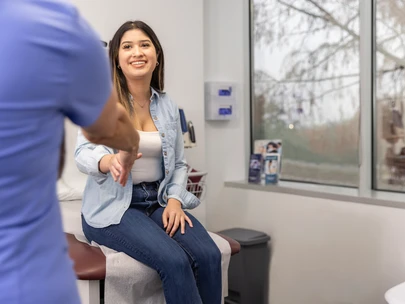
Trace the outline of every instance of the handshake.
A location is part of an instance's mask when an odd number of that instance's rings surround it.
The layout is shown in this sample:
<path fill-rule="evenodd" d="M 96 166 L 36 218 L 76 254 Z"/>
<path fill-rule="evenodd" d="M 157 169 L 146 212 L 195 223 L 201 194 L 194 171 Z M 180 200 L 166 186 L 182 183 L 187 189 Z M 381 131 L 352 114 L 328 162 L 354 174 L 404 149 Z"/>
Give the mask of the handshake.
<path fill-rule="evenodd" d="M 130 171 L 135 161 L 141 157 L 142 157 L 142 153 L 138 153 L 138 144 L 131 152 L 125 151 L 120 151 L 116 154 L 108 155 L 102 158 L 100 162 L 100 170 L 103 172 L 101 169 L 101 164 L 104 158 L 108 158 L 105 161 L 108 168 L 108 172 L 110 172 L 115 182 L 119 182 L 123 186 L 125 186 Z"/>
<path fill-rule="evenodd" d="M 99 171 L 106 174 L 106 173 L 110 172 L 115 182 L 119 182 L 123 186 L 125 186 L 130 172 L 132 168 L 135 161 L 136 160 L 142 157 L 142 153 L 138 153 L 140 136 L 138 132 L 133 127 L 133 131 L 131 139 L 131 144 L 128 143 L 129 149 L 123 150 L 121 148 L 117 154 L 108 154 L 101 158 L 99 162 Z"/>
<path fill-rule="evenodd" d="M 125 186 L 129 174 L 135 161 L 136 160 L 142 157 L 142 153 L 138 153 L 139 145 L 139 133 L 135 130 L 137 136 L 134 142 L 136 143 L 132 150 L 128 151 L 121 150 L 116 154 L 110 154 L 106 155 L 100 160 L 99 165 L 99 170 L 104 173 L 110 172 L 115 182 L 119 182 L 122 186 Z M 62 175 L 64 167 L 66 150 L 65 145 L 65 136 L 63 135 L 60 148 L 60 153 L 58 173 L 58 177 L 59 179 Z"/>

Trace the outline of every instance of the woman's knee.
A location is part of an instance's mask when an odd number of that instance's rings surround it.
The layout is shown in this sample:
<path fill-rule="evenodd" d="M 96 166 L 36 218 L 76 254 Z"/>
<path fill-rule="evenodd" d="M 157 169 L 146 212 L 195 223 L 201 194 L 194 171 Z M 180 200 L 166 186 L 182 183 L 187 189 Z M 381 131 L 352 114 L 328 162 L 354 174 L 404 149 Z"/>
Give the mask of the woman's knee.
<path fill-rule="evenodd" d="M 173 277 L 173 279 L 178 280 L 179 276 L 184 277 L 186 273 L 192 274 L 191 266 L 187 256 L 184 252 L 182 253 L 170 254 L 170 255 L 159 258 L 160 262 L 158 264 L 157 269 L 161 276 L 168 278 L 169 277 Z"/>
<path fill-rule="evenodd" d="M 206 245 L 203 250 L 200 251 L 197 256 L 197 263 L 201 265 L 202 264 L 206 266 L 204 267 L 211 266 L 215 266 L 220 265 L 221 261 L 221 253 L 219 249 L 216 244 L 213 242 L 211 243 Z"/>
<path fill-rule="evenodd" d="M 221 263 L 221 253 L 219 249 L 215 243 L 211 246 L 210 247 L 209 252 L 210 258 L 213 262 L 220 263 Z"/>
<path fill-rule="evenodd" d="M 178 251 L 170 254 L 169 254 L 162 259 L 164 264 L 169 266 L 167 267 L 171 268 L 175 268 L 182 269 L 186 268 L 190 266 L 190 263 L 186 254 L 181 250 Z"/>

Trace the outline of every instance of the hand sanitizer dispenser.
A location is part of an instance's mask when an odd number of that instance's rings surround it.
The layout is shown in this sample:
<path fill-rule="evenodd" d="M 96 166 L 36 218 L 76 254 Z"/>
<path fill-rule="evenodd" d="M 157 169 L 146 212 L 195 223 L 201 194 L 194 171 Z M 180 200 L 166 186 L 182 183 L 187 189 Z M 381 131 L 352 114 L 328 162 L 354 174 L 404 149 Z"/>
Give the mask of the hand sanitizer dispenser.
<path fill-rule="evenodd" d="M 205 82 L 205 116 L 206 120 L 231 120 L 235 118 L 237 113 L 237 96 L 236 98 L 237 87 L 236 83 L 224 82 Z"/>

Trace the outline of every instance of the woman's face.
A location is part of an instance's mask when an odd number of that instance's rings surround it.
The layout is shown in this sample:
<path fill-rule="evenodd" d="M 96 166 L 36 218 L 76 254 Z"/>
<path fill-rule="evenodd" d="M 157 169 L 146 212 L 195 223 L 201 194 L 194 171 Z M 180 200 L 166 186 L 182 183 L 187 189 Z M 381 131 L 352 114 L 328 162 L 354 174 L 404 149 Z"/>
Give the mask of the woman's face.
<path fill-rule="evenodd" d="M 157 57 L 156 50 L 151 40 L 145 33 L 138 29 L 134 29 L 126 32 L 121 39 L 118 57 L 119 65 L 123 73 L 128 80 L 137 80 L 147 78 L 150 80 L 157 63 Z"/>

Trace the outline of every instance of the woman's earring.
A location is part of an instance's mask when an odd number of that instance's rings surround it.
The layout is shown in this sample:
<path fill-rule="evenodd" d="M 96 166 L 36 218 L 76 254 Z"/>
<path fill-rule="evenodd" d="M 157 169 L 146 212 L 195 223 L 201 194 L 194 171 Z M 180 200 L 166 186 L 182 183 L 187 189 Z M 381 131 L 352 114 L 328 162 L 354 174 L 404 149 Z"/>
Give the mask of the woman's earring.
<path fill-rule="evenodd" d="M 117 65 L 117 68 L 120 69 L 121 69 L 120 65 Z"/>
<path fill-rule="evenodd" d="M 157 67 L 159 64 L 159 62 L 157 62 L 156 65 Z"/>

